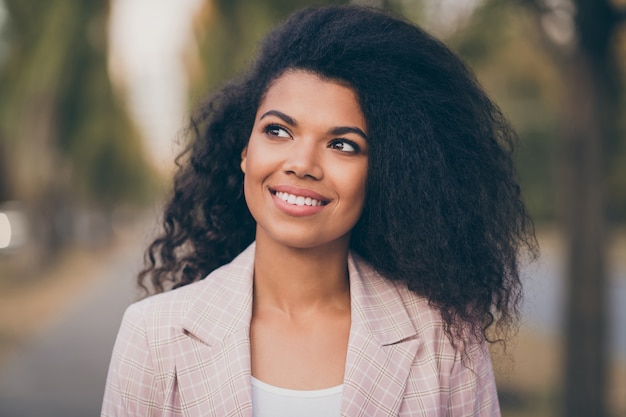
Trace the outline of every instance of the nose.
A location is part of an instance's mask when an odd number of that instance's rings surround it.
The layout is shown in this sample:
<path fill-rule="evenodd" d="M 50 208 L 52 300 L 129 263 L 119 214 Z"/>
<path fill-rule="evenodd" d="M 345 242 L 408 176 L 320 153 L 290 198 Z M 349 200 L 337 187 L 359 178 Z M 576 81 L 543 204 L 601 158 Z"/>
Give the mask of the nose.
<path fill-rule="evenodd" d="M 285 159 L 283 167 L 286 172 L 295 175 L 300 178 L 305 178 L 307 177 L 318 180 L 323 178 L 323 171 L 318 150 L 314 140 L 301 139 L 299 140 L 295 140 L 290 148 L 287 156 Z"/>

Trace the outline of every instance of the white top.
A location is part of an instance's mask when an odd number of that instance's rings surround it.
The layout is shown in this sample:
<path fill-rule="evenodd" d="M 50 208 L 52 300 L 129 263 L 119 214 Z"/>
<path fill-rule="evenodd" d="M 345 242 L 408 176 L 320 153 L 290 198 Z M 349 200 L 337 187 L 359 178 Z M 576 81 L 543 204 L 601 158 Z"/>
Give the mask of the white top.
<path fill-rule="evenodd" d="M 293 390 L 277 387 L 263 382 L 251 376 L 253 415 L 255 417 L 339 417 L 340 413 L 343 385 L 317 390 Z"/>

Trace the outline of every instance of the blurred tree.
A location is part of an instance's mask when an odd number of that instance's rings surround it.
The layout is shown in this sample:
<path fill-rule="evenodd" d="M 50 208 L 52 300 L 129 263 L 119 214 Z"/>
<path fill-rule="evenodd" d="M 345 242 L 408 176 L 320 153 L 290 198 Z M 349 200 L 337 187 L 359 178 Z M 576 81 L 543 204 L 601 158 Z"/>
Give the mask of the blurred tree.
<path fill-rule="evenodd" d="M 204 94 L 243 69 L 245 65 L 253 59 L 258 43 L 265 33 L 295 10 L 307 6 L 348 3 L 348 1 L 336 0 L 271 0 L 260 2 L 253 0 L 205 0 L 204 5 L 196 17 L 194 24 L 198 48 L 197 60 L 191 62 L 190 69 L 191 79 L 192 103 L 197 102 Z"/>
<path fill-rule="evenodd" d="M 7 201 L 10 197 L 12 193 L 9 188 L 10 184 L 9 184 L 8 161 L 8 154 L 6 150 L 6 144 L 0 135 L 0 202 Z"/>
<path fill-rule="evenodd" d="M 607 415 L 607 285 L 607 222 L 609 191 L 607 187 L 614 160 L 612 156 L 618 140 L 618 115 L 621 91 L 617 63 L 615 35 L 625 15 L 608 0 L 581 0 L 561 1 L 523 0 L 536 18 L 538 33 L 543 34 L 543 42 L 559 69 L 565 88 L 563 99 L 560 184 L 562 189 L 561 208 L 567 247 L 567 273 L 569 278 L 566 319 L 566 342 L 563 416 L 595 416 L 602 417 Z"/>
<path fill-rule="evenodd" d="M 531 34 L 533 28 L 532 23 L 512 2 L 486 0 L 474 11 L 473 16 L 448 39 L 448 44 L 465 59 L 476 73 L 481 83 L 510 119 L 521 139 L 516 156 L 516 163 L 524 196 L 532 216 L 537 222 L 546 223 L 554 221 L 556 216 L 554 171 L 555 138 L 559 133 L 560 121 L 558 110 L 563 89 L 558 69 L 548 54 L 537 46 L 537 38 Z"/>
<path fill-rule="evenodd" d="M 142 152 L 138 134 L 113 90 L 107 74 L 107 36 L 108 0 L 86 0 L 82 2 L 21 0 L 3 0 L 9 17 L 4 35 L 8 50 L 0 70 L 0 137 L 8 155 L 6 169 L 10 175 L 10 198 L 24 201 L 41 221 L 33 228 L 39 233 L 34 237 L 48 255 L 63 244 L 64 236 L 72 225 L 73 214 L 78 207 L 97 208 L 106 214 L 121 202 L 139 203 L 147 198 L 151 188 L 150 169 Z"/>
<path fill-rule="evenodd" d="M 478 70 L 479 76 L 513 120 L 523 141 L 523 147 L 518 157 L 522 184 L 534 215 L 543 221 L 557 216 L 563 226 L 567 246 L 566 257 L 568 281 L 565 370 L 562 414 L 569 416 L 607 416 L 607 332 L 606 263 L 609 219 L 614 222 L 626 220 L 626 142 L 623 137 L 624 124 L 620 124 L 623 102 L 619 63 L 626 63 L 623 54 L 620 58 L 618 36 L 626 13 L 607 0 L 520 0 L 507 2 L 485 0 L 467 28 L 453 37 L 453 44 Z"/>
<path fill-rule="evenodd" d="M 626 142 L 618 132 L 626 128 L 626 117 L 620 126 L 622 91 L 619 74 L 616 37 L 624 13 L 617 11 L 609 0 L 482 0 L 470 19 L 466 19 L 446 40 L 476 71 L 481 82 L 512 120 L 523 142 L 517 160 L 522 186 L 533 216 L 541 221 L 562 220 L 566 234 L 569 283 L 566 371 L 563 414 L 570 416 L 606 416 L 606 298 L 607 214 L 614 221 L 626 221 Z M 265 2 L 216 0 L 207 2 L 196 23 L 200 54 L 192 69 L 194 90 L 203 93 L 238 71 L 252 56 L 256 42 L 272 25 L 292 11 L 310 2 L 303 0 L 289 2 L 277 0 Z M 430 22 L 422 21 L 427 0 L 352 1 L 398 10 L 432 30 Z"/>

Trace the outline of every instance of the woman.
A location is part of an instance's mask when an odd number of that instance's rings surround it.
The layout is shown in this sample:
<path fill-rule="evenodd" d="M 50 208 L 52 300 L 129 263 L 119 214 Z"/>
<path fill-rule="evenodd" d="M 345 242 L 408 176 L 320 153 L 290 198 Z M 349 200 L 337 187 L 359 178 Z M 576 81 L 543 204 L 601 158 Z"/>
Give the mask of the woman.
<path fill-rule="evenodd" d="M 139 283 L 161 293 L 128 307 L 114 349 L 103 406 L 102 416 L 485 416 L 500 415 L 487 343 L 505 337 L 515 321 L 520 295 L 518 263 L 520 248 L 534 250 L 534 238 L 514 176 L 511 159 L 513 132 L 495 105 L 484 94 L 466 67 L 444 45 L 409 23 L 375 10 L 355 7 L 330 7 L 300 11 L 267 36 L 257 59 L 249 71 L 208 98 L 191 122 L 197 136 L 184 154 L 164 216 L 164 232 L 148 248 L 148 267 L 140 274 Z"/>

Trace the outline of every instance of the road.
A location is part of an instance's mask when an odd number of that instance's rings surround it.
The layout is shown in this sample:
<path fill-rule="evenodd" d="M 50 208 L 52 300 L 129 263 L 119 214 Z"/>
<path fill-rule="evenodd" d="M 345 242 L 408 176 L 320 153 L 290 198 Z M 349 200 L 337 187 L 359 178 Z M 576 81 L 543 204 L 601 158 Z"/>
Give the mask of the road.
<path fill-rule="evenodd" d="M 34 336 L 22 351 L 16 353 L 0 371 L 0 417 L 86 417 L 99 415 L 108 364 L 116 333 L 125 307 L 138 296 L 133 279 L 140 265 L 145 243 L 140 238 L 116 251 L 105 262 L 105 267 L 94 271 L 98 276 L 93 281 L 93 285 L 79 297 L 43 332 Z M 562 306 L 563 291 L 562 266 L 556 257 L 548 256 L 528 271 L 529 276 L 524 313 L 530 327 L 554 334 L 561 330 L 560 310 Z M 623 320 L 626 316 L 626 270 L 623 266 L 612 270 L 611 288 L 613 328 L 613 345 L 617 355 L 623 357 L 626 352 L 626 334 Z"/>
<path fill-rule="evenodd" d="M 550 336 L 560 338 L 564 336 L 564 316 L 566 287 L 564 266 L 561 254 L 550 249 L 542 249 L 541 259 L 526 268 L 523 275 L 524 289 L 524 302 L 522 310 L 523 325 L 529 328 Z M 611 356 L 616 359 L 626 362 L 626 263 L 617 261 L 608 266 L 608 270 L 606 294 L 607 294 L 607 311 L 609 326 L 609 338 L 608 343 Z"/>
<path fill-rule="evenodd" d="M 105 263 L 106 267 L 94 271 L 98 276 L 91 280 L 92 284 L 63 310 L 62 316 L 54 319 L 53 324 L 32 338 L 21 351 L 13 355 L 0 370 L 0 417 L 86 417 L 99 415 L 108 365 L 115 337 L 124 309 L 138 294 L 134 285 L 134 276 L 140 265 L 144 243 L 138 239 L 113 252 Z"/>

